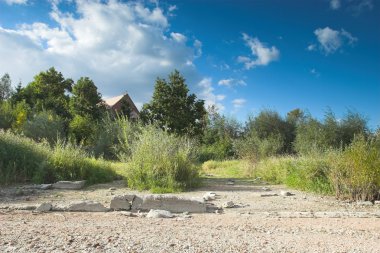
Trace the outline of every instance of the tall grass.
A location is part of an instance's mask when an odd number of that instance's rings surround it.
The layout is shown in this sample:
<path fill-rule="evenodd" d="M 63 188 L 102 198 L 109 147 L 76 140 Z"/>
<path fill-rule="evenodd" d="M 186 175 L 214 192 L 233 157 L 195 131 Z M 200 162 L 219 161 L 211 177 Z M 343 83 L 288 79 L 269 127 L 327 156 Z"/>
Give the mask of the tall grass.
<path fill-rule="evenodd" d="M 0 131 L 0 184 L 6 184 L 20 182 L 51 183 L 60 180 L 78 180 L 85 179 L 90 184 L 110 181 L 116 176 L 111 163 L 91 157 L 79 147 L 59 141 L 52 148 L 46 143 L 37 143 L 30 139 L 25 137 L 19 136 L 9 132 Z"/>
<path fill-rule="evenodd" d="M 121 160 L 128 163 L 127 178 L 129 187 L 141 190 L 150 190 L 154 192 L 172 192 L 181 191 L 195 186 L 198 181 L 198 170 L 194 164 L 196 159 L 194 151 L 194 145 L 189 139 L 178 137 L 156 127 L 152 126 L 145 126 L 137 136 L 136 142 L 132 143 L 130 157 L 128 152 L 119 155 Z"/>

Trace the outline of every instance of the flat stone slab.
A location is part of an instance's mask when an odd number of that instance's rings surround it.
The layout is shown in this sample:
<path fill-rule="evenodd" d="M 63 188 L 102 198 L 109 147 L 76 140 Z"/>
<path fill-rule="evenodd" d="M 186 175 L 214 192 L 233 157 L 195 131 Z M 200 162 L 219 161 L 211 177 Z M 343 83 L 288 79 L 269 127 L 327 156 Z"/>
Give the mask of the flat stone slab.
<path fill-rule="evenodd" d="M 132 203 L 135 198 L 135 195 L 122 195 L 120 196 L 116 196 L 111 200 L 110 207 L 113 210 L 125 210 L 127 211 L 131 209 Z"/>
<path fill-rule="evenodd" d="M 141 206 L 134 203 L 136 201 L 141 203 L 141 200 L 135 198 L 132 205 L 136 209 L 144 211 L 148 211 L 152 209 L 155 210 L 166 210 L 175 213 L 181 213 L 185 212 L 196 213 L 203 213 L 207 212 L 207 204 L 202 200 L 186 198 L 181 197 L 173 195 L 147 195 L 142 198 L 142 200 Z"/>
<path fill-rule="evenodd" d="M 73 190 L 82 189 L 87 181 L 83 180 L 81 181 L 59 181 L 53 184 L 52 187 L 55 189 L 66 189 Z"/>
<path fill-rule="evenodd" d="M 47 212 L 52 210 L 52 204 L 50 203 L 42 203 L 40 206 L 35 209 L 35 211 L 40 212 Z"/>
<path fill-rule="evenodd" d="M 101 204 L 97 202 L 91 201 L 80 201 L 82 202 L 78 202 L 70 204 L 67 208 L 67 211 L 78 212 L 105 212 L 110 210 Z"/>

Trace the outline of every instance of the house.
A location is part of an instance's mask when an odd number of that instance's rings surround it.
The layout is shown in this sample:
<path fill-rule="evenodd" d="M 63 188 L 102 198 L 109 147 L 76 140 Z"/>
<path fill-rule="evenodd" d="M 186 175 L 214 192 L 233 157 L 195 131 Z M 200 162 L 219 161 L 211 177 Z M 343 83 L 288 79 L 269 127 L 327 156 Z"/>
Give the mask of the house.
<path fill-rule="evenodd" d="M 137 108 L 132 100 L 128 94 L 128 93 L 123 94 L 125 95 L 121 95 L 114 97 L 109 98 L 104 100 L 106 108 L 108 109 L 119 113 L 124 112 L 125 114 L 125 110 L 129 110 L 130 112 L 130 117 L 131 119 L 135 119 L 139 118 L 139 112 Z"/>

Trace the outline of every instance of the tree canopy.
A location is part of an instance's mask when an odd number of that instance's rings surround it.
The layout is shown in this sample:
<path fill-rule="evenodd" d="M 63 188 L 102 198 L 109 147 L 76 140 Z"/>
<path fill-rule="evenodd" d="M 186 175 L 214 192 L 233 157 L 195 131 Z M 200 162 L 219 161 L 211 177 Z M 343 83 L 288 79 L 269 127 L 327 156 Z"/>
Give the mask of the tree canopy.
<path fill-rule="evenodd" d="M 141 119 L 146 123 L 153 123 L 157 124 L 162 128 L 170 132 L 182 135 L 199 136 L 202 132 L 204 124 L 206 113 L 203 100 L 198 100 L 195 94 L 189 94 L 189 90 L 184 78 L 176 69 L 175 71 L 170 74 L 168 80 L 157 78 L 154 92 L 152 100 L 143 106 L 141 113 Z"/>

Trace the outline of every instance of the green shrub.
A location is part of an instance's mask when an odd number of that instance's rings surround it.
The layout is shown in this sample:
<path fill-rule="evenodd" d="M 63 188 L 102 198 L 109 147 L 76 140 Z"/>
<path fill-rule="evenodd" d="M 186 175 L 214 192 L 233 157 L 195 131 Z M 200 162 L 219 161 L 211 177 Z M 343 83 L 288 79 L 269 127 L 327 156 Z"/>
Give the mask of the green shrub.
<path fill-rule="evenodd" d="M 84 179 L 89 184 L 111 181 L 116 176 L 111 163 L 99 159 L 97 160 L 89 156 L 79 147 L 59 141 L 51 148 L 45 143 L 36 143 L 31 139 L 13 134 L 9 132 L 0 131 L 0 184 L 16 183 L 15 182 L 21 183 L 31 181 L 38 183 L 51 183 L 60 180 L 80 180 Z"/>
<path fill-rule="evenodd" d="M 131 156 L 128 153 L 119 155 L 121 160 L 127 162 L 129 167 L 127 172 L 128 184 L 131 188 L 136 188 L 140 190 L 150 189 L 154 192 L 169 192 L 180 191 L 195 186 L 198 180 L 198 171 L 194 164 L 195 159 L 193 143 L 188 139 L 175 136 L 153 126 L 145 126 L 138 135 L 136 142 L 132 143 Z"/>
<path fill-rule="evenodd" d="M 281 157 L 271 157 L 260 162 L 255 169 L 255 176 L 261 177 L 266 181 L 277 184 L 285 184 L 290 187 L 301 190 L 310 191 L 325 194 L 332 194 L 332 187 L 328 178 L 329 168 L 327 160 L 318 155 L 311 156 L 293 157 L 289 156 Z"/>
<path fill-rule="evenodd" d="M 380 150 L 378 147 L 375 139 L 366 140 L 363 135 L 356 136 L 350 146 L 343 151 L 337 151 L 333 152 L 329 155 L 329 159 L 331 168 L 330 178 L 333 183 L 337 197 L 342 198 L 348 198 L 356 200 L 373 200 L 379 198 L 380 192 Z"/>
<path fill-rule="evenodd" d="M 15 115 L 14 111 L 10 102 L 0 102 L 0 129 L 10 129 L 15 119 Z"/>
<path fill-rule="evenodd" d="M 22 128 L 23 132 L 25 136 L 31 138 L 36 141 L 40 142 L 41 140 L 46 139 L 51 145 L 58 140 L 56 139 L 65 137 L 65 133 L 64 128 L 65 128 L 64 121 L 58 116 L 51 112 L 45 111 L 39 112 L 41 113 L 36 114 L 29 120 L 25 122 Z"/>
<path fill-rule="evenodd" d="M 77 144 L 82 143 L 82 144 L 86 144 L 90 143 L 93 137 L 93 135 L 95 131 L 96 123 L 89 117 L 87 117 L 79 115 L 75 115 L 69 125 L 69 129 L 71 137 L 75 139 Z"/>
<path fill-rule="evenodd" d="M 232 160 L 218 161 L 210 160 L 202 164 L 202 172 L 206 174 L 210 174 L 214 177 L 223 178 L 247 178 L 251 176 L 249 173 L 248 167 L 248 163 L 243 160 Z"/>

